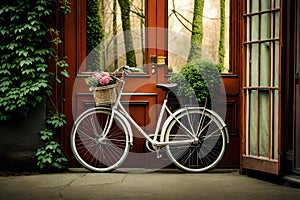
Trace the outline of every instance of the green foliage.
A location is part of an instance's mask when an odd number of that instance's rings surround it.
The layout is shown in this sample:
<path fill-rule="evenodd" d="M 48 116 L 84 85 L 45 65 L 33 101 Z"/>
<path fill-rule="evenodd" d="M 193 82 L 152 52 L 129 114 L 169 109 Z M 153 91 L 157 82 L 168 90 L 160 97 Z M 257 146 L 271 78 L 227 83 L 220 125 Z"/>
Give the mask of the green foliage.
<path fill-rule="evenodd" d="M 55 128 L 63 127 L 66 123 L 65 119 L 64 121 L 65 115 L 62 113 L 57 113 L 55 114 L 54 114 L 47 119 L 46 122 L 47 124 L 51 125 Z"/>
<path fill-rule="evenodd" d="M 66 62 L 66 57 L 60 58 L 58 55 L 58 46 L 61 42 L 58 31 L 53 29 L 48 29 L 46 22 L 51 18 L 53 1 L 43 0 L 27 0 L 11 1 L 5 0 L 1 2 L 0 13 L 0 121 L 10 120 L 16 115 L 20 115 L 27 116 L 34 106 L 48 96 L 48 103 L 50 102 L 55 111 L 46 119 L 46 129 L 40 131 L 41 139 L 45 144 L 42 148 L 38 149 L 36 154 L 38 161 L 37 165 L 43 170 L 50 171 L 65 170 L 67 160 L 64 156 L 58 144 L 54 139 L 54 130 L 65 125 L 64 114 L 59 113 L 55 105 L 51 99 L 53 81 L 62 82 L 61 77 L 70 77 L 65 68 L 69 66 Z M 70 11 L 70 5 L 67 0 L 61 0 L 59 5 L 60 12 L 67 15 Z M 48 73 L 48 62 L 51 57 L 54 61 L 56 68 L 54 73 Z"/>
<path fill-rule="evenodd" d="M 63 127 L 66 123 L 65 119 L 65 115 L 61 113 L 56 113 L 48 116 L 46 120 L 46 127 L 49 127 L 40 131 L 40 137 L 43 142 L 44 142 L 44 146 L 38 149 L 36 153 L 37 160 L 37 164 L 41 170 L 49 172 L 63 171 L 66 170 L 67 163 L 67 159 L 65 158 L 60 146 L 55 140 L 54 135 L 55 137 L 54 129 Z"/>
<path fill-rule="evenodd" d="M 199 60 L 194 60 L 189 62 L 184 66 L 182 68 L 179 73 L 169 78 L 169 82 L 178 84 L 177 93 L 178 97 L 185 97 L 192 98 L 195 93 L 198 103 L 203 104 L 207 98 L 210 103 L 217 94 L 219 90 L 220 82 L 219 70 L 217 65 L 211 62 Z"/>
<path fill-rule="evenodd" d="M 54 140 L 54 135 L 55 135 L 53 130 L 45 129 L 40 132 L 41 139 L 44 141 L 45 145 L 37 150 L 36 155 L 38 161 L 37 164 L 41 170 L 49 172 L 58 171 L 62 171 L 66 170 L 67 163 L 67 159 L 64 156 L 59 144 L 55 141 Z"/>
<path fill-rule="evenodd" d="M 71 13 L 71 6 L 70 8 L 71 3 L 69 2 L 67 1 L 69 0 L 60 0 L 59 2 L 60 6 L 59 4 L 59 9 L 60 13 L 64 14 L 65 15 L 69 15 L 67 14 Z"/>
<path fill-rule="evenodd" d="M 17 113 L 26 116 L 37 103 L 41 102 L 44 96 L 52 92 L 47 80 L 49 76 L 47 72 L 48 62 L 52 49 L 47 37 L 47 28 L 45 23 L 50 16 L 51 12 L 51 1 L 43 0 L 32 1 L 30 0 L 24 0 L 20 1 L 4 1 L 0 9 L 0 95 L 0 121 L 8 120 Z"/>

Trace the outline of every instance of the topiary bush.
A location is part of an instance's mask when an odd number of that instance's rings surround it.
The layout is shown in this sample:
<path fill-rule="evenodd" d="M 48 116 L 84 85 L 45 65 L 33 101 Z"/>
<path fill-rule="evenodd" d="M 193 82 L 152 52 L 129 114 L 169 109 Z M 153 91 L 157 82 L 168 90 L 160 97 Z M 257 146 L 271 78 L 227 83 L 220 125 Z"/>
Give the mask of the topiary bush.
<path fill-rule="evenodd" d="M 196 97 L 197 101 L 200 105 L 204 105 L 207 98 L 208 106 L 210 107 L 212 102 L 210 101 L 214 101 L 218 95 L 220 83 L 220 78 L 218 65 L 208 61 L 198 60 L 193 60 L 184 65 L 181 69 L 180 72 L 170 77 L 169 80 L 170 83 L 177 83 L 178 87 L 176 93 L 177 97 L 184 99 Z M 181 102 L 184 103 L 186 102 Z"/>

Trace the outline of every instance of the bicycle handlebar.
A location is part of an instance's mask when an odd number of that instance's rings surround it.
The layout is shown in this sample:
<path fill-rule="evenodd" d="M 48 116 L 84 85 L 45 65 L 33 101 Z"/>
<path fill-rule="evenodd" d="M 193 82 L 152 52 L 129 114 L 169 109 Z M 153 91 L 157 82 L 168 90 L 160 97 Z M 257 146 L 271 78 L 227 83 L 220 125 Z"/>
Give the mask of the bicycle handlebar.
<path fill-rule="evenodd" d="M 134 67 L 130 67 L 126 65 L 122 65 L 122 66 L 118 68 L 114 71 L 114 75 L 117 71 L 118 72 L 122 70 L 126 73 L 131 72 L 141 72 L 142 70 L 138 68 Z"/>

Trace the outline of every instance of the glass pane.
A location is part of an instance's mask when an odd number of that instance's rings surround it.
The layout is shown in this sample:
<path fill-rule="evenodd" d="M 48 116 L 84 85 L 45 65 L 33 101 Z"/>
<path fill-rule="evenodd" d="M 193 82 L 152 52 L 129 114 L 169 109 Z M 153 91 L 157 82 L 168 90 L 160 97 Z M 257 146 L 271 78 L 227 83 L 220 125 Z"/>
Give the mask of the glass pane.
<path fill-rule="evenodd" d="M 274 44 L 275 44 L 274 47 L 274 53 L 273 51 L 274 55 L 273 57 L 274 61 L 274 86 L 278 86 L 279 84 L 279 41 L 275 41 Z"/>
<path fill-rule="evenodd" d="M 279 94 L 278 90 L 275 90 L 274 93 L 274 106 L 273 123 L 274 127 L 273 134 L 273 150 L 274 154 L 273 157 L 274 159 L 278 159 L 278 132 L 279 116 Z"/>
<path fill-rule="evenodd" d="M 251 18 L 251 41 L 254 41 L 259 40 L 259 16 L 257 15 L 253 16 Z"/>
<path fill-rule="evenodd" d="M 270 84 L 270 44 L 269 42 L 265 42 L 260 44 L 260 75 L 259 73 L 260 81 L 260 86 L 269 86 Z"/>
<path fill-rule="evenodd" d="M 251 2 L 251 3 L 250 7 L 251 5 L 250 10 L 252 12 L 258 12 L 259 10 L 259 1 L 261 0 L 250 0 Z"/>
<path fill-rule="evenodd" d="M 223 0 L 219 1 L 213 0 L 208 0 L 202 1 L 203 10 L 194 15 L 194 0 L 169 0 L 168 3 L 168 24 L 169 28 L 168 41 L 168 67 L 172 69 L 175 73 L 179 72 L 182 67 L 190 60 L 191 51 L 191 44 L 196 45 L 198 49 L 201 49 L 201 53 L 196 54 L 200 56 L 195 59 L 199 59 L 211 61 L 221 67 L 223 71 L 221 72 L 225 73 L 230 71 L 229 56 L 230 10 L 230 0 Z M 197 40 L 191 42 L 192 32 L 192 23 L 195 18 L 200 19 L 195 27 L 199 27 Z"/>
<path fill-rule="evenodd" d="M 261 6 L 261 11 L 270 10 L 270 0 L 260 0 Z"/>
<path fill-rule="evenodd" d="M 256 156 L 257 154 L 257 119 L 258 115 L 257 110 L 257 91 L 251 91 L 250 93 L 250 97 L 249 108 L 250 106 L 249 112 L 250 118 L 249 122 L 250 128 L 249 126 L 250 132 L 249 130 L 250 138 L 250 146 L 249 144 L 250 150 L 250 155 L 252 155 Z"/>
<path fill-rule="evenodd" d="M 143 68 L 144 60 L 144 10 L 145 0 L 117 1 L 119 0 L 105 0 L 101 1 L 87 1 L 87 25 L 86 23 L 87 30 L 86 34 L 87 38 L 86 42 L 87 46 L 87 50 L 86 71 L 102 70 L 111 71 L 123 64 L 127 64 L 131 66 Z M 99 8 L 97 12 L 91 12 L 97 9 L 91 9 L 91 7 L 95 8 Z M 97 37 L 101 34 L 101 38 Z M 125 33 L 123 30 L 125 28 Z"/>
<path fill-rule="evenodd" d="M 268 91 L 266 92 L 260 92 L 259 95 L 259 138 L 259 155 L 264 157 L 268 157 L 268 148 L 269 140 L 268 142 L 269 128 L 269 93 Z"/>
<path fill-rule="evenodd" d="M 270 14 L 268 13 L 266 14 L 262 14 L 261 16 L 261 20 L 260 39 L 262 40 L 271 38 L 270 37 Z"/>
<path fill-rule="evenodd" d="M 259 54 L 258 56 L 259 50 L 259 45 L 257 44 L 253 44 L 251 50 L 251 60 L 249 61 L 250 63 L 250 74 L 247 76 L 250 76 L 250 86 L 258 86 L 258 79 L 259 75 L 258 73 L 259 65 L 258 60 L 259 62 Z"/>
<path fill-rule="evenodd" d="M 280 0 L 274 0 L 274 8 L 280 8 Z"/>
<path fill-rule="evenodd" d="M 275 21 L 273 25 L 274 27 L 274 33 L 275 31 L 274 36 L 275 38 L 279 38 L 280 34 L 280 12 L 276 12 L 274 13 Z"/>

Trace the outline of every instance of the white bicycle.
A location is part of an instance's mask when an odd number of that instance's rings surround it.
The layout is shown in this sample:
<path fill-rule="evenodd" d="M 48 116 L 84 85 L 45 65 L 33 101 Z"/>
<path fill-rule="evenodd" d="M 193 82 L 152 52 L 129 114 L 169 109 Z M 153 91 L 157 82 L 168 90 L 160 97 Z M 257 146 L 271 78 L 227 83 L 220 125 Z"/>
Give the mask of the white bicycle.
<path fill-rule="evenodd" d="M 164 148 L 172 162 L 181 169 L 188 172 L 202 172 L 207 171 L 215 167 L 221 160 L 224 154 L 226 145 L 229 141 L 228 131 L 226 125 L 220 116 L 215 112 L 204 107 L 187 107 L 181 108 L 174 112 L 169 109 L 167 105 L 169 93 L 176 88 L 177 84 L 157 84 L 157 87 L 166 91 L 166 96 L 161 109 L 154 134 L 148 135 L 130 116 L 120 102 L 121 97 L 125 82 L 124 79 L 124 74 L 138 69 L 125 66 L 121 66 L 114 73 L 119 85 L 115 103 L 110 106 L 102 106 L 91 108 L 82 113 L 74 123 L 71 134 L 71 148 L 76 159 L 87 169 L 98 172 L 106 172 L 111 171 L 119 167 L 125 160 L 133 144 L 133 134 L 131 125 L 135 127 L 146 139 L 146 146 L 152 151 L 158 151 Z M 168 112 L 168 118 L 163 122 L 164 112 Z M 117 72 L 121 72 L 122 76 L 119 78 L 116 77 Z"/>

